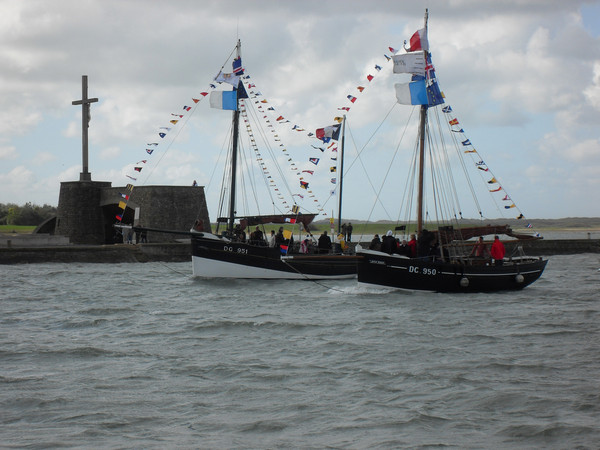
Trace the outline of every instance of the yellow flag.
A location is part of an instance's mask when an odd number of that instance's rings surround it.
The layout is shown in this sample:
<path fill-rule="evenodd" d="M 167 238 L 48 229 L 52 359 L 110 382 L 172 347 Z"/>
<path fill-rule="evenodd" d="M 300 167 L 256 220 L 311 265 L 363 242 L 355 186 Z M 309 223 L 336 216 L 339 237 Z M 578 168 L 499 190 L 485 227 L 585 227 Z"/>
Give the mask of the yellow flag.
<path fill-rule="evenodd" d="M 292 231 L 288 230 L 284 230 L 283 233 L 284 238 L 286 239 L 290 239 L 292 235 Z"/>
<path fill-rule="evenodd" d="M 124 210 L 126 207 L 126 203 L 122 201 L 120 201 L 118 205 L 118 207 Z"/>

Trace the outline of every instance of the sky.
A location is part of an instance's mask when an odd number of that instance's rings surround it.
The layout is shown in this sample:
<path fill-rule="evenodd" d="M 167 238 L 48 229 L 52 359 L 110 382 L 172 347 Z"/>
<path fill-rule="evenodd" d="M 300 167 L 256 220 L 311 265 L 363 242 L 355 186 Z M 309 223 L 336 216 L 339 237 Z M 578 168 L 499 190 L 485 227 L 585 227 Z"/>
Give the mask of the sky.
<path fill-rule="evenodd" d="M 0 0 L 0 203 L 57 205 L 61 181 L 78 181 L 81 168 L 81 107 L 71 103 L 81 98 L 81 75 L 89 76 L 89 96 L 100 100 L 91 106 L 89 167 L 93 180 L 125 185 L 132 167 L 145 157 L 146 144 L 157 140 L 157 131 L 209 86 L 240 38 L 245 70 L 278 113 L 310 130 L 329 125 L 358 85 L 368 85 L 347 115 L 354 148 L 346 151 L 352 170 L 344 183 L 344 216 L 356 219 L 387 219 L 385 213 L 370 213 L 373 192 L 368 192 L 366 181 L 352 161 L 395 102 L 394 83 L 398 81 L 385 64 L 389 46 L 398 49 L 422 26 L 425 7 L 429 9 L 429 41 L 440 85 L 466 133 L 521 210 L 530 218 L 600 217 L 600 1 L 510 0 L 501 2 L 484 0 L 392 1 L 215 1 L 179 0 L 175 2 L 140 0 Z M 170 133 L 138 184 L 189 185 L 195 180 L 206 187 L 211 221 L 216 215 L 215 167 L 228 132 L 229 113 L 211 109 L 204 99 Z M 371 180 L 386 169 L 394 142 L 379 140 L 373 153 L 365 157 Z M 303 145 L 290 130 L 281 131 L 282 139 L 288 139 L 291 154 Z M 370 85 L 365 79 L 368 72 L 378 76 Z M 379 73 L 372 72 L 376 63 L 386 68 Z"/>

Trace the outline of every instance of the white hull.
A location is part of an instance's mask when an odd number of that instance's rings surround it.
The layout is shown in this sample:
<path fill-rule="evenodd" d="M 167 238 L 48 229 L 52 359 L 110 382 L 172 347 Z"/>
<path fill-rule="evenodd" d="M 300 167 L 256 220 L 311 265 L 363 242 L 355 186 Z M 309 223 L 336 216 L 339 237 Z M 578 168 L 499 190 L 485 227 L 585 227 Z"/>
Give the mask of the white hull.
<path fill-rule="evenodd" d="M 239 264 L 196 256 L 192 256 L 192 260 L 193 276 L 203 278 L 252 279 L 290 279 L 307 280 L 340 279 L 348 279 L 355 278 L 357 274 L 331 275 L 314 275 L 285 271 L 281 271 L 251 266 Z"/>

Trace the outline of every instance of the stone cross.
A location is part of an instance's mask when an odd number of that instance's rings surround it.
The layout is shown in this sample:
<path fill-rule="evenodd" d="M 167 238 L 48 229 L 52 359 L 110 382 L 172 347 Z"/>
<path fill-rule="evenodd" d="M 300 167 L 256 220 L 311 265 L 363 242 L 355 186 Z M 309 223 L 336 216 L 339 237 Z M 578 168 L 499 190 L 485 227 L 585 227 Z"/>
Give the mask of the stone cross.
<path fill-rule="evenodd" d="M 88 132 L 90 117 L 90 103 L 98 102 L 98 98 L 87 98 L 88 90 L 87 75 L 82 75 L 82 100 L 72 101 L 72 105 L 82 105 L 82 156 L 83 170 L 80 174 L 80 181 L 91 181 L 91 175 L 88 170 Z"/>

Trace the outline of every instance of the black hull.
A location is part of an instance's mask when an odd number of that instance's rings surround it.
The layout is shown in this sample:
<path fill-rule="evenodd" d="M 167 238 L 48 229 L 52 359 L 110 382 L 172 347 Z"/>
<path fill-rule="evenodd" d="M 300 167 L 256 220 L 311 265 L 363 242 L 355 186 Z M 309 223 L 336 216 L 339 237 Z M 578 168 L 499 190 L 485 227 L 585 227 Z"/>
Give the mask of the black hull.
<path fill-rule="evenodd" d="M 319 254 L 305 254 L 282 255 L 280 249 L 264 246 L 260 246 L 237 242 L 228 242 L 221 239 L 197 237 L 191 237 L 193 267 L 195 276 L 211 278 L 246 278 L 269 279 L 322 279 L 355 278 L 357 270 L 356 261 L 358 257 L 351 255 Z"/>
<path fill-rule="evenodd" d="M 358 252 L 362 257 L 358 263 L 358 282 L 410 290 L 419 290 L 439 292 L 493 292 L 507 290 L 520 290 L 537 280 L 541 275 L 546 265 L 547 260 L 529 258 L 518 261 L 508 262 L 501 266 L 487 265 L 482 261 L 477 264 L 470 265 L 449 263 L 440 261 L 404 258 L 377 252 Z"/>

